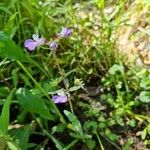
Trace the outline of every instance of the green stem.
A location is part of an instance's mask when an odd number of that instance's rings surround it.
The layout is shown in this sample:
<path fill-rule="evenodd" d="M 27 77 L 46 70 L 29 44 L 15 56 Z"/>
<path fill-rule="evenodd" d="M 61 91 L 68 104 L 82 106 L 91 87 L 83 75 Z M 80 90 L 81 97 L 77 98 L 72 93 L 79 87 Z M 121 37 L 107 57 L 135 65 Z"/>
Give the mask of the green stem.
<path fill-rule="evenodd" d="M 43 129 L 42 132 L 43 130 L 43 134 L 44 132 L 46 136 L 47 134 L 47 138 L 48 136 L 55 144 L 58 149 L 58 150 L 62 150 L 63 148 L 62 147 L 56 138 L 50 134 L 49 133 L 47 130 Z"/>
<path fill-rule="evenodd" d="M 126 76 L 124 69 L 123 68 L 123 72 L 121 72 L 123 77 L 123 79 L 127 93 L 129 93 L 129 89 Z M 123 66 L 122 62 L 119 63 Z"/>
<path fill-rule="evenodd" d="M 96 136 L 98 140 L 101 150 L 104 150 L 104 148 L 101 141 L 99 136 L 96 130 L 95 132 Z"/>
<path fill-rule="evenodd" d="M 55 143 L 55 144 L 58 149 L 58 150 L 62 150 L 63 149 L 61 145 L 57 139 L 46 130 L 44 129 L 39 119 L 37 119 L 33 114 L 33 116 L 35 119 L 37 123 L 41 129 L 44 134 Z"/>
<path fill-rule="evenodd" d="M 62 149 L 64 150 L 68 150 L 74 145 L 78 142 L 78 139 L 76 139 L 69 144 L 69 145 Z"/>
<path fill-rule="evenodd" d="M 147 120 L 150 124 L 150 117 L 142 115 L 132 113 L 131 111 L 127 111 L 127 115 L 128 114 L 133 117 L 137 120 L 143 122 L 145 120 Z"/>
<path fill-rule="evenodd" d="M 119 146 L 108 139 L 109 138 L 104 137 L 102 137 L 116 148 L 116 149 L 121 150 L 122 150 Z"/>
<path fill-rule="evenodd" d="M 68 95 L 68 100 L 71 112 L 74 114 L 73 108 L 70 98 L 70 94 L 68 90 L 68 87 L 66 82 L 65 75 L 61 68 L 60 69 L 59 61 L 56 56 L 55 52 L 54 51 L 53 56 L 54 58 L 59 72 L 61 76 L 66 90 L 69 94 L 68 93 L 69 97 Z"/>
<path fill-rule="evenodd" d="M 43 73 L 50 79 L 50 76 L 49 75 L 38 63 L 33 60 L 27 55 L 27 59 L 34 65 L 38 67 L 42 72 Z"/>
<path fill-rule="evenodd" d="M 64 118 L 61 114 L 57 107 L 49 97 L 49 95 L 47 93 L 41 86 L 32 76 L 22 63 L 19 61 L 17 61 L 18 64 L 25 72 L 31 79 L 34 83 L 41 91 L 48 99 L 50 103 L 53 107 L 56 112 L 60 118 L 60 120 L 62 123 L 66 123 L 65 119 Z"/>

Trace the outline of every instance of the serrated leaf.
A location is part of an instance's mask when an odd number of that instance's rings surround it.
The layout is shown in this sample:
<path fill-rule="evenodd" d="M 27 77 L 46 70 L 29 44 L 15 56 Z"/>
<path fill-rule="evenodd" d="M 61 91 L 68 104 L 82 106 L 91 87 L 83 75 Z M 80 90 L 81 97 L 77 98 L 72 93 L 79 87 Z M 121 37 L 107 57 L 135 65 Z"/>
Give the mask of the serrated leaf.
<path fill-rule="evenodd" d="M 118 71 L 122 73 L 124 72 L 124 67 L 121 65 L 114 64 L 109 70 L 109 73 L 113 75 L 117 74 L 115 73 L 118 72 Z"/>
<path fill-rule="evenodd" d="M 140 100 L 141 101 L 145 103 L 149 103 L 150 101 L 150 92 L 144 91 L 143 90 L 140 94 L 139 98 Z"/>
<path fill-rule="evenodd" d="M 80 122 L 75 115 L 70 112 L 66 110 L 64 110 L 65 115 L 66 115 L 71 123 L 72 123 L 73 127 L 78 134 L 82 136 L 83 136 L 83 134 L 82 127 Z"/>
<path fill-rule="evenodd" d="M 17 98 L 19 101 L 22 107 L 27 111 L 32 113 L 36 113 L 43 117 L 44 118 L 51 120 L 54 120 L 54 116 L 51 114 L 50 113 L 47 106 L 44 101 L 44 99 L 43 99 L 37 95 L 32 94 L 30 91 L 24 88 L 19 88 L 21 89 L 18 89 L 16 93 L 17 97 Z"/>
<path fill-rule="evenodd" d="M 96 129 L 97 127 L 97 122 L 91 121 L 86 121 L 84 124 L 84 128 L 87 129 L 91 129 L 89 128 Z"/>
<path fill-rule="evenodd" d="M 150 88 L 150 76 L 147 78 L 142 79 L 142 81 L 140 83 L 140 87 L 145 88 L 143 89 L 149 90 Z"/>
<path fill-rule="evenodd" d="M 4 32 L 0 31 L 0 57 L 12 59 L 17 60 L 21 62 L 28 62 L 28 60 L 22 49 L 17 45 L 14 43 L 16 42 L 14 42 L 5 35 Z"/>

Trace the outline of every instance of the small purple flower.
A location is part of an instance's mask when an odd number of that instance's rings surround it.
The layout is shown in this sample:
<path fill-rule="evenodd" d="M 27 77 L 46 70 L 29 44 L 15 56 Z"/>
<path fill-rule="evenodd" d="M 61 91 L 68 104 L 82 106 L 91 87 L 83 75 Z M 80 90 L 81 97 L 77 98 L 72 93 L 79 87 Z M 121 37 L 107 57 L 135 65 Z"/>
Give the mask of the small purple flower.
<path fill-rule="evenodd" d="M 58 45 L 55 41 L 54 41 L 50 43 L 50 48 L 53 49 L 57 49 Z"/>
<path fill-rule="evenodd" d="M 45 39 L 43 38 L 38 38 L 40 37 L 36 34 L 33 34 L 32 37 L 34 39 L 27 39 L 24 43 L 24 47 L 30 49 L 28 50 L 32 51 L 37 47 L 44 44 L 45 43 Z"/>
<path fill-rule="evenodd" d="M 67 37 L 71 35 L 73 31 L 72 29 L 65 28 L 63 27 L 60 33 L 58 33 L 59 36 L 63 38 Z"/>
<path fill-rule="evenodd" d="M 52 99 L 54 102 L 55 103 L 63 103 L 67 102 L 67 96 L 65 95 L 54 95 L 52 98 Z"/>

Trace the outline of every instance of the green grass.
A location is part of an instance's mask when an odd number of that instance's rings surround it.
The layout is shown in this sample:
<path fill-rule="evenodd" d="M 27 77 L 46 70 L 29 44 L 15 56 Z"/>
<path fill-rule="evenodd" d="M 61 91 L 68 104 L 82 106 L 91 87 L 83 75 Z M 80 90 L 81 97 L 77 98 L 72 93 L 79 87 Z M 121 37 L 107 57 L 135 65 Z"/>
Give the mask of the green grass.
<path fill-rule="evenodd" d="M 116 1 L 92 0 L 74 2 L 70 0 L 47 0 L 43 1 L 31 0 L 22 1 L 18 0 L 6 0 L 0 3 L 0 31 L 0 49 L 0 103 L 1 107 L 0 126 L 0 147 L 8 149 L 20 149 L 24 150 L 29 149 L 48 149 L 48 148 L 61 150 L 78 149 L 118 149 L 127 150 L 135 147 L 140 143 L 143 149 L 149 148 L 149 135 L 150 125 L 149 108 L 150 96 L 149 92 L 150 86 L 149 80 L 150 76 L 148 70 L 139 67 L 134 65 L 127 65 L 126 60 L 118 51 L 116 45 L 117 38 L 115 36 L 117 29 L 126 23 L 124 16 L 127 8 L 134 2 L 120 0 Z M 35 33 L 44 36 L 48 40 L 53 39 L 62 27 L 68 27 L 73 29 L 73 33 L 69 38 L 61 39 L 56 53 L 47 48 L 38 47 L 33 53 L 26 50 L 23 45 L 25 40 L 29 38 Z M 67 103 L 57 105 L 52 102 L 52 95 L 57 93 L 60 89 L 65 91 L 68 97 Z M 108 14 L 105 11 L 108 6 L 114 7 L 114 13 Z M 140 3 L 139 6 L 144 4 Z M 11 103 L 10 107 L 8 103 Z"/>

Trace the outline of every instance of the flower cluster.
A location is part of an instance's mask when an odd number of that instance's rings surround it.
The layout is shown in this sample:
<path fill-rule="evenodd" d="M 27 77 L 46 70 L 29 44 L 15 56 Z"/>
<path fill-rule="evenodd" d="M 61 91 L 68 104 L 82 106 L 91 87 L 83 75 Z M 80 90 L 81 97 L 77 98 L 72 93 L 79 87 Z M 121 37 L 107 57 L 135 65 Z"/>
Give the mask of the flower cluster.
<path fill-rule="evenodd" d="M 56 41 L 46 42 L 46 39 L 43 37 L 39 38 L 39 35 L 35 34 L 33 34 L 32 37 L 32 39 L 27 39 L 24 43 L 24 47 L 28 49 L 30 51 L 34 51 L 36 47 L 46 44 L 47 45 L 49 45 L 50 49 L 56 49 L 58 48 L 58 44 L 57 42 L 58 40 Z M 60 33 L 56 34 L 58 35 L 58 39 L 62 38 L 64 38 L 68 37 L 72 34 L 73 30 L 71 29 L 65 28 L 63 27 Z"/>
<path fill-rule="evenodd" d="M 72 34 L 73 30 L 68 28 L 65 28 L 63 27 L 60 33 L 57 34 L 57 36 L 56 40 L 49 41 L 45 41 L 47 40 L 43 37 L 39 37 L 39 35 L 35 34 L 32 35 L 32 39 L 29 39 L 25 40 L 24 45 L 24 47 L 28 49 L 29 51 L 33 51 L 37 48 L 36 47 L 43 45 L 48 45 L 50 49 L 54 50 L 58 48 L 58 41 L 62 38 L 66 38 L 70 36 Z M 56 93 L 58 95 L 53 95 L 52 98 L 53 102 L 56 103 L 63 103 L 67 102 L 67 98 L 68 99 L 66 94 L 63 90 L 60 90 L 56 91 Z"/>

